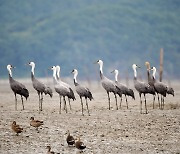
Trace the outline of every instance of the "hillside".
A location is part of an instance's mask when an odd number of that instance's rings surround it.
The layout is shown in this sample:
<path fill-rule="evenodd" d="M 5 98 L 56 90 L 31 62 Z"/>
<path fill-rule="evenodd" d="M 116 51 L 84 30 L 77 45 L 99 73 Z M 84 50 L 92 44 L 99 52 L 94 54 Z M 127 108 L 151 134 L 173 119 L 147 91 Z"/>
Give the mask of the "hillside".
<path fill-rule="evenodd" d="M 107 74 L 112 69 L 117 68 L 124 74 L 127 70 L 132 74 L 131 64 L 136 63 L 143 67 L 146 60 L 148 60 L 155 66 L 159 67 L 159 51 L 162 46 L 164 49 L 165 76 L 174 77 L 180 77 L 180 27 L 180 19 L 179 14 L 180 0 L 170 0 L 148 1 L 138 0 L 134 1 L 130 0 L 111 0 L 113 1 L 105 0 L 100 1 L 92 0 L 75 0 L 77 1 L 70 0 L 66 1 L 60 0 L 47 1 L 41 0 L 37 0 L 26 1 L 22 0 L 16 1 L 0 1 L 0 67 L 0 77 L 7 77 L 6 64 L 11 63 L 18 68 L 14 71 L 15 76 L 24 77 L 29 76 L 30 69 L 23 65 L 31 60 L 35 61 L 37 67 L 36 72 L 37 76 L 45 76 L 46 69 L 50 66 L 58 64 L 61 65 L 62 76 L 69 76 L 69 73 L 74 67 L 80 70 L 80 76 L 89 76 L 94 78 L 96 68 L 92 63 L 98 59 L 103 59 Z"/>

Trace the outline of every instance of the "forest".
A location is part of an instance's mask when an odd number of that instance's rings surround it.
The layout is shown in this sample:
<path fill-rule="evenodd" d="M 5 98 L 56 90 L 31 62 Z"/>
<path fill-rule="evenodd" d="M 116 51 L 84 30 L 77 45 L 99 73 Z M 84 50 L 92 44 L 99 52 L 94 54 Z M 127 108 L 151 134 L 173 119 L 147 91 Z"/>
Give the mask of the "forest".
<path fill-rule="evenodd" d="M 101 59 L 104 61 L 104 72 L 109 75 L 112 69 L 118 69 L 123 77 L 126 72 L 132 75 L 132 64 L 135 63 L 142 67 L 141 72 L 145 71 L 144 61 L 148 61 L 159 69 L 159 54 L 160 48 L 164 48 L 164 76 L 168 78 L 172 77 L 176 78 L 180 77 L 180 15 L 180 0 L 154 0 L 150 1 L 138 0 L 68 0 L 18 0 L 14 1 L 8 0 L 0 0 L 0 78 L 8 78 L 8 73 L 6 67 L 7 64 L 11 64 L 17 67 L 12 74 L 17 77 L 30 77 L 30 68 L 24 65 L 30 61 L 36 62 L 36 76 L 41 77 L 45 76 L 49 67 L 57 64 L 61 66 L 62 77 L 71 76 L 70 71 L 75 68 L 79 69 L 80 78 L 86 77 L 95 78 L 98 67 L 93 64 L 96 60 Z M 51 75 L 52 71 L 47 73 Z"/>

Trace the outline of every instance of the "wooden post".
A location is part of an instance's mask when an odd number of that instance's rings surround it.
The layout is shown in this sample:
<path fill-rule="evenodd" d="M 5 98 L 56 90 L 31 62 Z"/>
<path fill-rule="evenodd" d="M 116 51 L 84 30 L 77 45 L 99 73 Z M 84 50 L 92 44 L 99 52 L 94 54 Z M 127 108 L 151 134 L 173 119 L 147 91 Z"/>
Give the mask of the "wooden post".
<path fill-rule="evenodd" d="M 163 56 L 164 52 L 162 47 L 160 50 L 160 64 L 159 77 L 160 82 L 162 82 L 163 68 Z"/>

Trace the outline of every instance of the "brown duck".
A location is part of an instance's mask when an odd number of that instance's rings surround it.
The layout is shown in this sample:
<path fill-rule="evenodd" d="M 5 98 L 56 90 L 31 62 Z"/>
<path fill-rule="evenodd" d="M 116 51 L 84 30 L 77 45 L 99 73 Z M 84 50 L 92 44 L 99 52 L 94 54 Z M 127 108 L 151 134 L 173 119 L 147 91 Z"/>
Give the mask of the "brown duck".
<path fill-rule="evenodd" d="M 53 151 L 51 151 L 51 146 L 49 146 L 45 147 L 48 149 L 47 154 L 55 154 L 55 152 Z M 61 153 L 56 153 L 59 154 Z"/>
<path fill-rule="evenodd" d="M 82 141 L 81 143 L 79 136 L 78 139 L 75 144 L 75 147 L 80 150 L 82 150 L 86 148 L 86 147 Z"/>
<path fill-rule="evenodd" d="M 31 122 L 30 120 L 30 126 L 31 126 L 35 127 L 38 132 L 38 127 L 42 125 L 43 125 L 43 121 L 35 120 L 34 121 L 34 117 L 32 117 L 30 118 Z"/>
<path fill-rule="evenodd" d="M 66 139 L 68 146 L 73 146 L 75 144 L 75 140 L 73 136 L 71 136 L 69 131 L 68 129 L 68 133 L 67 131 L 68 135 Z"/>
<path fill-rule="evenodd" d="M 52 151 L 51 150 L 51 146 L 47 146 L 46 148 L 48 149 L 47 154 L 56 154 Z"/>
<path fill-rule="evenodd" d="M 16 121 L 13 121 L 12 125 L 11 126 L 12 129 L 16 134 L 17 135 L 23 131 L 23 127 L 22 129 L 18 124 L 17 126 Z"/>

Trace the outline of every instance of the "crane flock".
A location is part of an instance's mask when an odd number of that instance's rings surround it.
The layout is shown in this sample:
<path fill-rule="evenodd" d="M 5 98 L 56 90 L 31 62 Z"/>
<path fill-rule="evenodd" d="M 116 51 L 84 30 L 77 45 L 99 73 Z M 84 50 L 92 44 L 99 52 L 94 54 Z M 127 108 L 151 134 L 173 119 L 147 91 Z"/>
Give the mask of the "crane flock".
<path fill-rule="evenodd" d="M 134 72 L 134 86 L 139 94 L 140 100 L 140 113 L 142 113 L 142 94 L 144 95 L 145 111 L 146 115 L 148 113 L 147 106 L 147 102 L 146 95 L 149 94 L 153 95 L 153 109 L 155 108 L 154 106 L 156 94 L 158 97 L 158 101 L 160 109 L 164 109 L 164 99 L 168 93 L 174 96 L 174 89 L 166 85 L 165 83 L 157 81 L 155 76 L 156 72 L 156 67 L 150 67 L 150 62 L 144 62 L 147 69 L 147 75 L 148 83 L 140 81 L 137 77 L 137 71 L 140 67 L 135 64 L 131 65 Z M 118 76 L 119 70 L 115 69 L 110 73 L 114 73 L 115 77 L 114 81 L 109 79 L 104 75 L 103 70 L 103 60 L 98 60 L 94 63 L 99 65 L 99 73 L 102 86 L 105 90 L 108 96 L 108 109 L 111 110 L 111 104 L 110 93 L 113 93 L 115 98 L 116 110 L 121 109 L 122 99 L 122 95 L 124 95 L 126 101 L 127 109 L 129 108 L 128 105 L 127 96 L 133 97 L 131 98 L 135 100 L 134 91 L 125 85 L 118 81 Z M 67 83 L 62 81 L 60 75 L 60 65 L 50 67 L 53 73 L 52 78 L 53 76 L 53 82 L 55 91 L 59 94 L 60 102 L 59 113 L 61 113 L 61 105 L 62 101 L 61 99 L 63 96 L 64 108 L 67 114 L 67 109 L 66 98 L 68 99 L 70 110 L 72 110 L 70 100 L 76 100 L 75 95 L 71 86 Z M 33 87 L 37 92 L 39 99 L 39 114 L 42 110 L 43 98 L 43 94 L 47 95 L 48 94 L 51 98 L 53 95 L 52 89 L 40 81 L 35 77 L 35 63 L 30 61 L 27 65 L 31 66 L 31 78 Z M 9 80 L 10 86 L 15 96 L 15 110 L 17 110 L 17 99 L 16 95 L 19 94 L 21 98 L 23 110 L 24 110 L 24 106 L 23 97 L 28 98 L 29 96 L 29 92 L 25 86 L 21 83 L 13 79 L 12 74 L 12 69 L 16 67 L 9 64 L 7 68 L 9 75 Z M 90 113 L 88 105 L 87 99 L 91 100 L 94 99 L 91 91 L 87 87 L 83 86 L 77 82 L 78 69 L 73 69 L 71 73 L 74 75 L 73 78 L 74 84 L 76 91 L 80 98 L 82 110 L 82 115 L 84 115 L 82 98 L 84 97 L 86 101 L 86 105 L 89 117 Z M 118 109 L 117 94 L 120 98 L 120 104 Z M 161 100 L 159 99 L 160 94 Z M 152 70 L 152 75 L 151 73 Z"/>

